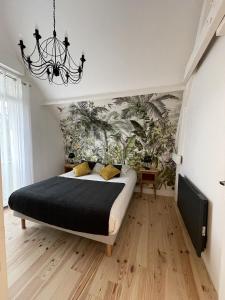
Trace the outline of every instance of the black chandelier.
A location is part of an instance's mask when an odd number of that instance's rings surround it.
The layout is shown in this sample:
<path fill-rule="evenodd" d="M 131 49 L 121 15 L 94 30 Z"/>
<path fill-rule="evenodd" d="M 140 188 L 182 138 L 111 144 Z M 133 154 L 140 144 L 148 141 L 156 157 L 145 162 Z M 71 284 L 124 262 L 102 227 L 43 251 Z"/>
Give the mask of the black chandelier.
<path fill-rule="evenodd" d="M 68 50 L 70 44 L 66 35 L 64 41 L 60 41 L 57 37 L 56 31 L 55 10 L 55 0 L 53 0 L 53 36 L 50 37 L 41 42 L 40 41 L 42 37 L 41 36 L 37 27 L 33 35 L 36 40 L 36 44 L 34 49 L 31 54 L 26 56 L 24 52 L 25 46 L 22 39 L 20 39 L 19 44 L 21 50 L 21 54 L 26 67 L 30 71 L 32 75 L 38 78 L 43 80 L 48 79 L 50 83 L 61 84 L 67 85 L 68 83 L 75 84 L 79 83 L 82 77 L 83 71 L 83 67 L 85 60 L 84 54 L 81 56 L 79 65 L 76 64 L 72 58 Z"/>

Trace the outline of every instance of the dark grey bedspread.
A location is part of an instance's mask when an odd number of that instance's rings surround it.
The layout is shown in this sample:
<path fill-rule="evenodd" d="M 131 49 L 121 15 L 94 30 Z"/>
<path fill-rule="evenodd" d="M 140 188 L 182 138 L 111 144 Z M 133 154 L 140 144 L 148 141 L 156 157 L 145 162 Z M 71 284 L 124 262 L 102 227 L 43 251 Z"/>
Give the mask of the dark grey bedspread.
<path fill-rule="evenodd" d="M 112 206 L 115 200 L 122 190 L 125 184 L 119 183 L 106 182 L 66 178 L 57 176 L 31 185 L 20 189 L 14 192 L 9 199 L 9 204 L 10 208 L 27 216 L 46 223 L 68 229 L 82 232 L 95 234 L 108 235 L 108 227 L 110 212 Z"/>

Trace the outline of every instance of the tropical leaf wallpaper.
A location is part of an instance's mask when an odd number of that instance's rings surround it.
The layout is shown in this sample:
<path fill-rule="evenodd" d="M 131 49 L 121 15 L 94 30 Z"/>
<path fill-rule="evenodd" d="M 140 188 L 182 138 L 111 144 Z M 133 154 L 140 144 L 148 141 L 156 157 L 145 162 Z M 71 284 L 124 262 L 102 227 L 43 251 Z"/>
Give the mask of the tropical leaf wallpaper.
<path fill-rule="evenodd" d="M 150 156 L 152 162 L 152 166 L 157 168 L 161 171 L 158 180 L 158 189 L 163 185 L 166 187 L 173 187 L 175 178 L 175 165 L 171 158 L 171 156 L 175 149 L 175 137 L 181 104 L 182 94 L 181 92 L 166 94 L 152 94 L 118 98 L 101 101 L 89 101 L 77 102 L 67 106 L 57 108 L 60 118 L 60 125 L 64 140 L 66 158 L 68 158 L 68 154 L 72 152 L 75 154 L 76 160 L 84 159 L 109 163 L 120 163 L 139 168 L 145 156 Z"/>

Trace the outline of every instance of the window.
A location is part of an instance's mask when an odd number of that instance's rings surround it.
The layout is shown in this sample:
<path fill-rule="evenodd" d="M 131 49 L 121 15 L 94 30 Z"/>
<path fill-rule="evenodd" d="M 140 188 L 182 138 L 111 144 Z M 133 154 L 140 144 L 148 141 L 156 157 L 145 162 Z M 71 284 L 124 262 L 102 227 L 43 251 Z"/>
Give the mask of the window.
<path fill-rule="evenodd" d="M 33 179 L 32 151 L 30 118 L 29 95 L 29 86 L 22 84 L 20 79 L 10 75 L 0 70 L 0 145 L 3 191 L 3 204 L 7 205 L 10 194 L 15 190 L 28 184 L 32 183 Z"/>

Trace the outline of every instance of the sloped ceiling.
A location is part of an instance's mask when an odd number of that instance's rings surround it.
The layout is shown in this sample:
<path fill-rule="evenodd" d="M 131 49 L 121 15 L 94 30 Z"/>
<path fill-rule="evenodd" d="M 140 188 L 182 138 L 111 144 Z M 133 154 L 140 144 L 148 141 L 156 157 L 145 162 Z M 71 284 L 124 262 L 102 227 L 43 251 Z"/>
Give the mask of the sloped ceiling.
<path fill-rule="evenodd" d="M 69 34 L 70 45 L 70 52 L 75 60 L 78 60 L 83 49 L 86 55 L 87 60 L 82 81 L 79 85 L 72 85 L 68 87 L 51 85 L 46 81 L 35 80 L 48 101 L 76 97 L 85 95 L 107 93 L 178 84 L 182 83 L 185 65 L 191 52 L 193 46 L 202 4 L 202 0 L 173 0 L 169 1 L 159 0 L 56 0 L 56 23 L 58 36 L 63 40 L 65 32 Z M 35 25 L 38 25 L 41 34 L 44 39 L 52 33 L 52 0 L 0 0 L 1 8 L 12 45 L 19 58 L 19 50 L 17 46 L 19 36 L 22 35 L 24 42 L 27 46 L 28 53 L 33 50 L 34 42 L 33 34 Z"/>

